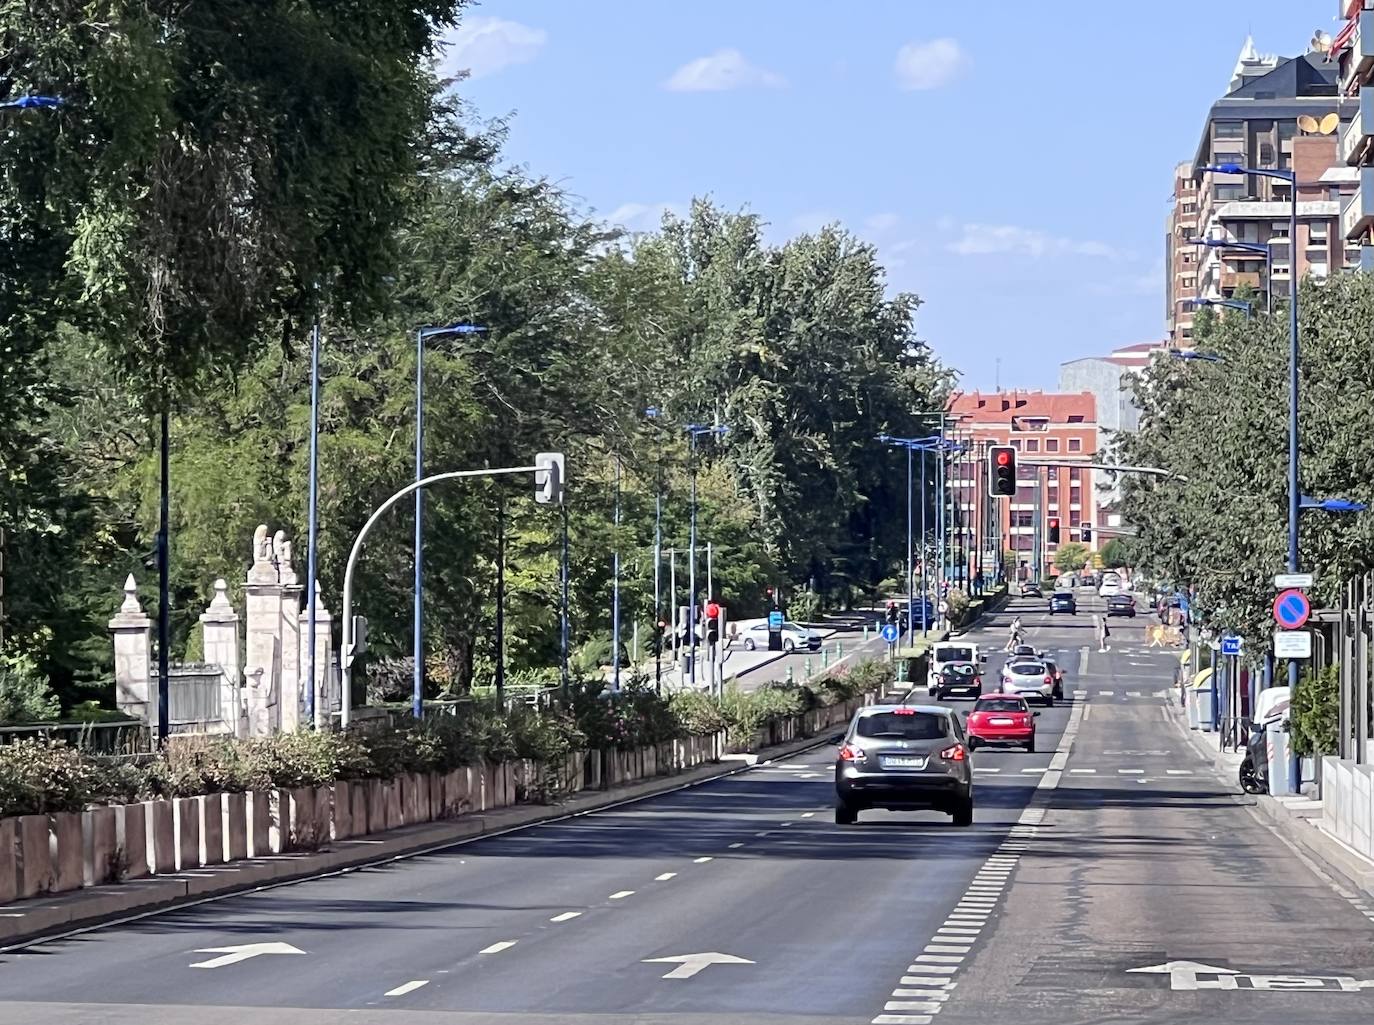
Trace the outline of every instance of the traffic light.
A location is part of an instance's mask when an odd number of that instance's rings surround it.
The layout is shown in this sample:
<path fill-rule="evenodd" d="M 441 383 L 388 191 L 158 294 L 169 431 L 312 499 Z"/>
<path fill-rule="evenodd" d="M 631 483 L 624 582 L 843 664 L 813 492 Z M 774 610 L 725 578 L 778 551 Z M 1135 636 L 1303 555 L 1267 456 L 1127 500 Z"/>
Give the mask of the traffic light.
<path fill-rule="evenodd" d="M 715 601 L 709 601 L 705 607 L 706 619 L 706 639 L 709 644 L 716 644 L 719 640 L 720 614 L 720 607 Z"/>
<path fill-rule="evenodd" d="M 661 655 L 665 648 L 665 635 L 668 628 L 668 622 L 661 620 L 655 624 L 655 634 L 652 653 L 656 656 Z"/>
<path fill-rule="evenodd" d="M 766 589 L 769 609 L 778 609 L 777 592 L 775 588 L 769 585 Z"/>
<path fill-rule="evenodd" d="M 536 454 L 535 487 L 535 499 L 538 504 L 563 505 L 565 474 L 565 462 L 563 453 L 544 452 Z"/>
<path fill-rule="evenodd" d="M 1060 541 L 1060 519 L 1057 517 L 1052 517 L 1048 519 L 1047 536 L 1048 543 L 1057 545 Z"/>
<path fill-rule="evenodd" d="M 1087 543 L 1091 542 L 1092 538 L 1092 532 L 1093 528 L 1091 524 L 1087 523 L 1083 523 L 1080 527 L 1080 537 L 1082 542 Z"/>
<path fill-rule="evenodd" d="M 989 484 L 990 494 L 995 497 L 1014 497 L 1017 489 L 1016 450 L 1010 446 L 994 446 L 989 449 Z"/>

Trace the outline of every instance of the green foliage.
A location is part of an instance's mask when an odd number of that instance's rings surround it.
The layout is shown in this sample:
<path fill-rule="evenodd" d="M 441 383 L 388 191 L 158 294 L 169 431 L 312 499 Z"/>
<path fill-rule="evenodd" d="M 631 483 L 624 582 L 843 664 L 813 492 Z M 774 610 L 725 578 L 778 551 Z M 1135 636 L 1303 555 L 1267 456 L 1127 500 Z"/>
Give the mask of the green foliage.
<path fill-rule="evenodd" d="M 1339 666 L 1330 663 L 1315 674 L 1305 667 L 1299 678 L 1291 706 L 1290 727 L 1294 752 L 1304 756 L 1317 756 L 1337 753 L 1339 745 Z"/>
<path fill-rule="evenodd" d="M 804 590 L 798 592 L 788 600 L 786 612 L 787 617 L 790 621 L 803 624 L 816 622 L 819 618 L 821 611 L 821 598 L 815 591 Z"/>
<path fill-rule="evenodd" d="M 24 740 L 0 747 L 0 815 L 17 815 L 79 811 L 98 789 L 99 775 L 94 766 L 76 749 L 59 743 L 39 740 Z"/>
<path fill-rule="evenodd" d="M 16 725 L 54 720 L 60 712 L 60 703 L 49 687 L 46 677 L 39 672 L 32 656 L 27 654 L 0 658 L 0 725 Z"/>
<path fill-rule="evenodd" d="M 1113 538 L 1103 545 L 1099 553 L 1103 567 L 1107 569 L 1118 569 L 1130 567 L 1130 556 L 1128 543 L 1118 538 Z"/>
<path fill-rule="evenodd" d="M 1061 544 L 1055 554 L 1054 563 L 1057 568 L 1064 572 L 1075 572 L 1087 565 L 1091 553 L 1087 545 L 1077 542 L 1068 541 Z"/>

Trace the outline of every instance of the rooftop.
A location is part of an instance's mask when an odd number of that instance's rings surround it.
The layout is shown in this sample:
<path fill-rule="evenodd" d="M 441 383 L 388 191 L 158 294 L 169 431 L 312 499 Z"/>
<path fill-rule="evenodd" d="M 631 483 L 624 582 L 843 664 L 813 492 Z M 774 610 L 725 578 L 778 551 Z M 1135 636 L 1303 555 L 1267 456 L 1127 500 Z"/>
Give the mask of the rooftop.
<path fill-rule="evenodd" d="M 1013 390 L 989 393 L 973 392 L 955 392 L 948 403 L 948 411 L 955 416 L 967 416 L 973 423 L 1010 425 L 1017 419 L 1043 419 L 1053 424 L 1094 424 L 1096 417 L 1095 398 L 1092 392 L 1086 391 L 1073 393 Z"/>

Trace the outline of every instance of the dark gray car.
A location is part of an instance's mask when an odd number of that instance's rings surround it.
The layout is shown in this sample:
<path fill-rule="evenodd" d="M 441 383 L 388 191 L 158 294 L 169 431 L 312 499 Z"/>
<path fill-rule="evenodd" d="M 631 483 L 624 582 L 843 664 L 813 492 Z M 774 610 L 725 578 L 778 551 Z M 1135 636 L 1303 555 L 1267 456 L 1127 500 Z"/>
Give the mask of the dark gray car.
<path fill-rule="evenodd" d="M 973 818 L 972 773 L 966 738 L 958 714 L 940 705 L 868 705 L 857 712 L 840 744 L 835 771 L 837 797 L 835 820 L 838 824 L 853 824 L 861 810 L 878 807 L 890 810 L 933 809 L 952 815 L 955 826 L 970 826 Z"/>

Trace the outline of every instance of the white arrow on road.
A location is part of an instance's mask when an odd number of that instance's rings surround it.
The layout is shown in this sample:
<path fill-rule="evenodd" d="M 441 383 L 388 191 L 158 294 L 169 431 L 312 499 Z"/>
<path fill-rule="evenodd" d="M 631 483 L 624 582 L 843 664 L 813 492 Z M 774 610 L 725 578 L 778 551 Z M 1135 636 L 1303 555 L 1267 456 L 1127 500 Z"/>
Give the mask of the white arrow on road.
<path fill-rule="evenodd" d="M 290 944 L 282 942 L 262 942 L 217 948 L 202 948 L 194 951 L 198 953 L 217 953 L 223 956 L 192 964 L 188 967 L 212 969 L 235 964 L 262 955 L 302 955 L 307 953 Z"/>
<path fill-rule="evenodd" d="M 1223 976 L 1233 976 L 1239 973 L 1231 969 L 1185 960 L 1178 960 L 1156 965 L 1129 969 L 1127 973 L 1169 974 L 1172 990 L 1194 990 L 1200 988 L 1235 988 L 1235 983 L 1232 979 L 1225 983 L 1208 985 L 1199 983 L 1198 975 L 1203 974 Z"/>
<path fill-rule="evenodd" d="M 661 977 L 665 979 L 682 979 L 691 978 L 713 964 L 755 964 L 755 962 L 732 955 L 716 952 L 700 953 L 645 959 L 643 963 L 674 963 L 679 965 Z"/>

